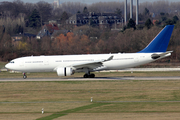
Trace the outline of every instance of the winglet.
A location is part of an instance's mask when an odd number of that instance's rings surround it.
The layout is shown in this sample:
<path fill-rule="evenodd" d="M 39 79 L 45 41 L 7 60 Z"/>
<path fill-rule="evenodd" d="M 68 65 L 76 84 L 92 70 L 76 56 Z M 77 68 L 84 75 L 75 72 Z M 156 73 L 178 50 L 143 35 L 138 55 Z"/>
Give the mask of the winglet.
<path fill-rule="evenodd" d="M 112 60 L 114 56 L 113 55 L 111 56 L 107 59 L 101 62 L 104 62 Z"/>
<path fill-rule="evenodd" d="M 147 53 L 162 52 L 166 52 L 169 42 L 174 26 L 175 25 L 167 25 L 154 39 L 150 42 L 148 46 L 139 52 L 137 53 Z"/>

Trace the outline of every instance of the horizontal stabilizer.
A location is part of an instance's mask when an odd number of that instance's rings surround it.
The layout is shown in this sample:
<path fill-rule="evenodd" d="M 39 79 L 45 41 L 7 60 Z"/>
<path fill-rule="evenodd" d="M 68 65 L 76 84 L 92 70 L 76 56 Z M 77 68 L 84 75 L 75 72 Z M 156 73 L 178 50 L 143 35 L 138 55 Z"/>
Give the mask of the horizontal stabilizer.
<path fill-rule="evenodd" d="M 153 59 L 156 59 L 166 57 L 170 55 L 172 55 L 170 54 L 174 51 L 169 51 L 159 54 L 156 53 L 151 55 L 152 60 Z"/>

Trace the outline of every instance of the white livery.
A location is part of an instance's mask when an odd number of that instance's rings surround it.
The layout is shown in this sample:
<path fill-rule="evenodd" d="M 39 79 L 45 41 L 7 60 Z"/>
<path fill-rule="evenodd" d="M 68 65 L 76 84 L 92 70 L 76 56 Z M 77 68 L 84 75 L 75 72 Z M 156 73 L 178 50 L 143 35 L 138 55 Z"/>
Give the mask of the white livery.
<path fill-rule="evenodd" d="M 57 72 L 58 77 L 59 76 L 69 76 L 75 73 L 76 72 L 85 72 L 84 78 L 85 77 L 86 78 L 91 77 L 89 78 L 94 78 L 95 76 L 94 74 L 90 74 L 90 72 L 96 71 L 107 70 L 118 70 L 126 68 L 133 67 L 152 62 L 159 59 L 169 56 L 170 56 L 172 51 L 166 51 L 169 42 L 174 26 L 175 25 L 168 25 L 158 34 L 148 46 L 141 51 L 136 53 L 127 53 L 105 54 L 99 54 L 77 55 L 65 55 L 43 56 L 33 56 L 17 58 L 9 62 L 5 67 L 12 70 L 19 71 L 23 72 L 24 74 L 23 78 L 27 78 L 26 74 L 24 73 L 29 72 Z"/>

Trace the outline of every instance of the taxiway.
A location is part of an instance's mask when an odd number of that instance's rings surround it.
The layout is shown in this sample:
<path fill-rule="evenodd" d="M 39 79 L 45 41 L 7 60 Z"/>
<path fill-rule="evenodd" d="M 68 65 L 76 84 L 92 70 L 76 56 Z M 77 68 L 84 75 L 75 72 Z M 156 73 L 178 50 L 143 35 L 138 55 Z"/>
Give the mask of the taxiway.
<path fill-rule="evenodd" d="M 6 82 L 10 81 L 8 82 L 21 81 L 101 81 L 116 80 L 180 80 L 180 76 L 175 76 L 177 77 L 104 77 L 88 78 L 79 78 L 81 77 L 73 78 L 29 78 L 25 79 L 21 78 L 3 78 L 5 79 L 1 78 L 0 81 L 1 82 Z"/>

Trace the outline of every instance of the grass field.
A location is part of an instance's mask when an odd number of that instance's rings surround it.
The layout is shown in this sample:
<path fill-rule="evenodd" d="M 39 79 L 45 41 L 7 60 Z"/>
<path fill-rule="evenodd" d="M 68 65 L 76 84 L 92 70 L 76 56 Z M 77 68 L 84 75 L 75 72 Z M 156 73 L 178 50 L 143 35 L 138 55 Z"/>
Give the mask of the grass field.
<path fill-rule="evenodd" d="M 0 60 L 0 69 L 4 67 L 7 62 L 1 62 Z"/>
<path fill-rule="evenodd" d="M 138 119 L 147 120 L 154 119 L 158 120 L 171 119 L 171 120 L 180 118 L 180 80 L 165 80 L 161 81 L 135 80 L 115 80 L 113 81 L 79 81 L 51 82 L 0 82 L 0 120 L 25 120 L 35 120 L 33 119 L 42 120 L 57 120 L 61 119 L 66 120 L 85 120 L 83 119 L 92 120 L 110 120 L 108 119 L 117 120 L 121 119 L 126 120 Z M 45 113 L 41 115 L 41 109 L 44 108 Z M 93 101 L 91 104 L 90 99 L 93 96 Z"/>
<path fill-rule="evenodd" d="M 101 81 L 93 81 L 63 81 L 41 82 L 0 82 L 0 120 L 42 120 L 111 120 L 117 120 L 121 119 L 126 120 L 170 120 L 168 119 L 175 120 L 180 119 L 180 80 L 152 80 L 154 81 L 146 80 L 123 80 Z M 134 73 L 126 72 L 117 72 L 113 73 L 109 72 L 103 73 L 95 73 L 97 77 L 109 77 L 142 76 L 180 76 L 179 71 L 175 72 L 132 72 Z M 59 77 L 54 73 L 31 73 L 27 74 L 28 78 L 65 78 L 63 77 Z M 22 73 L 18 73 L 0 72 L 0 79 L 7 78 L 15 78 L 22 79 Z M 77 73 L 74 75 L 67 78 L 76 77 L 80 79 L 84 73 Z M 46 113 L 41 114 L 42 107 Z M 91 97 L 93 97 L 93 102 L 90 102 Z M 2 67 L 4 63 L 0 65 Z"/>

